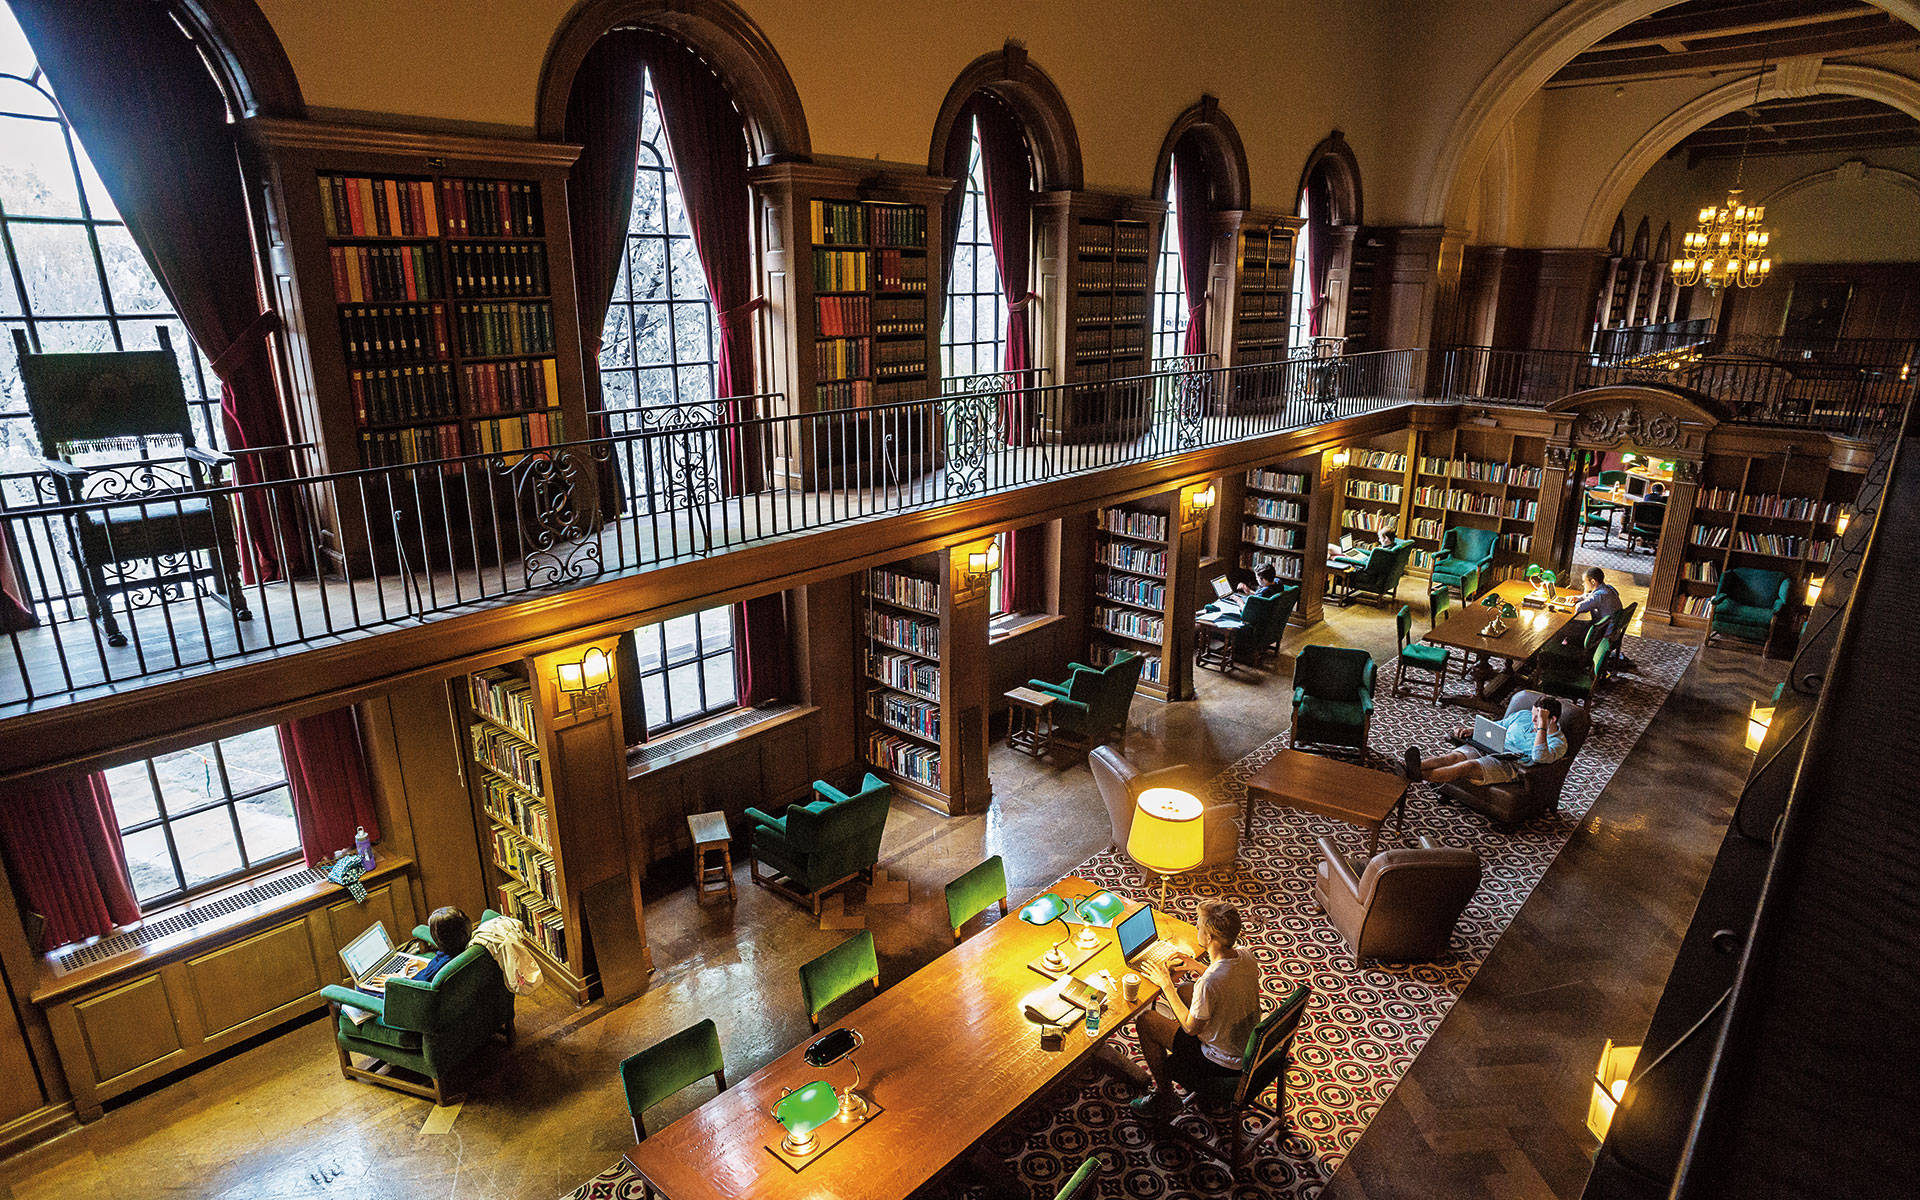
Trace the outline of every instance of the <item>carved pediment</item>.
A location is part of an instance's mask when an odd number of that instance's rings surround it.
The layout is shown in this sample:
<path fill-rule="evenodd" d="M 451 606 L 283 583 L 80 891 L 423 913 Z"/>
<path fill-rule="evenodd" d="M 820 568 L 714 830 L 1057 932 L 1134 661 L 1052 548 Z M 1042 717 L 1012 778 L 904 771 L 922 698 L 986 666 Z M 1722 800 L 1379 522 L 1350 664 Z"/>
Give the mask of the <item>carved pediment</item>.
<path fill-rule="evenodd" d="M 1707 431 L 1721 422 L 1721 416 L 1696 399 L 1665 388 L 1640 387 L 1629 385 L 1590 389 L 1567 396 L 1548 407 L 1573 419 L 1567 435 L 1572 446 L 1590 449 L 1642 449 L 1671 455 L 1702 453 Z"/>

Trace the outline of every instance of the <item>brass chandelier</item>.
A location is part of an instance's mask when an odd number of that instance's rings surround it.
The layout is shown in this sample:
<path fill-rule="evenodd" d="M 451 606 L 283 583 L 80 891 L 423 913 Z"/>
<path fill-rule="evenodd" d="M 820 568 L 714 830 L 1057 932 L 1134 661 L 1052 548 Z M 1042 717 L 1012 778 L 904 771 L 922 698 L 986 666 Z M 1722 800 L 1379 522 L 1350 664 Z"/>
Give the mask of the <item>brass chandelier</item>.
<path fill-rule="evenodd" d="M 1748 118 L 1735 180 L 1724 204 L 1705 207 L 1700 211 L 1698 228 L 1684 236 L 1681 256 L 1673 260 L 1670 272 L 1677 286 L 1704 284 L 1711 292 L 1727 287 L 1754 288 L 1764 282 L 1771 271 L 1770 234 L 1763 226 L 1765 206 L 1749 206 L 1742 201 L 1744 168 L 1766 66 L 1764 54 L 1756 79 L 1753 105 L 1748 108 Z"/>

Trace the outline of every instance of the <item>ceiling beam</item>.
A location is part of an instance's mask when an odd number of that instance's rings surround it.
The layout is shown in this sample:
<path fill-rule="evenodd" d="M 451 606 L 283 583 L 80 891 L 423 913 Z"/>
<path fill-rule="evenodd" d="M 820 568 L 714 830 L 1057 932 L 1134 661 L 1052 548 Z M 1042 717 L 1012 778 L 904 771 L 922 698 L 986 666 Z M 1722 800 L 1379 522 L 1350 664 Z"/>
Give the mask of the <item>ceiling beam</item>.
<path fill-rule="evenodd" d="M 1614 50 L 1661 45 L 1707 38 L 1756 33 L 1770 33 L 1828 22 L 1882 15 L 1882 10 L 1869 3 L 1836 3 L 1822 10 L 1804 0 L 1767 0 L 1724 10 L 1692 13 L 1678 16 L 1652 16 L 1630 24 L 1594 45 L 1594 50 Z"/>
<path fill-rule="evenodd" d="M 1920 128 L 1913 118 L 1901 113 L 1884 113 L 1864 117 L 1777 126 L 1762 122 L 1753 127 L 1752 137 L 1757 141 L 1781 142 L 1808 139 L 1871 135 Z M 1690 147 L 1738 143 L 1749 134 L 1744 124 L 1739 125 L 1709 126 L 1684 139 L 1681 144 Z"/>
<path fill-rule="evenodd" d="M 1774 42 L 1720 47 L 1677 55 L 1661 53 L 1628 57 L 1583 54 L 1551 77 L 1545 86 L 1551 88 L 1587 86 L 1743 69 L 1758 66 L 1764 53 L 1768 61 L 1811 55 L 1829 59 L 1850 55 L 1920 46 L 1920 30 L 1888 21 L 1857 29 L 1832 30 Z"/>
<path fill-rule="evenodd" d="M 1748 157 L 1772 157 L 1858 151 L 1920 145 L 1920 127 L 1909 131 L 1827 139 L 1812 139 L 1782 143 L 1756 142 L 1747 150 Z M 1684 147 L 1689 169 L 1704 161 L 1737 159 L 1740 155 L 1739 145 L 1728 146 Z"/>

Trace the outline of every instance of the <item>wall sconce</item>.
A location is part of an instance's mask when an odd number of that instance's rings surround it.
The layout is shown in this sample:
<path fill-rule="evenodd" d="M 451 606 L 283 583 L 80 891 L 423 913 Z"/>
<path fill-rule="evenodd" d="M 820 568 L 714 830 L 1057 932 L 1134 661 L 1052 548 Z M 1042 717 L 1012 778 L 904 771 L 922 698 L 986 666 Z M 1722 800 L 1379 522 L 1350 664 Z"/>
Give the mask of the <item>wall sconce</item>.
<path fill-rule="evenodd" d="M 995 538 L 984 551 L 971 551 L 967 557 L 966 571 L 968 583 L 972 585 L 1000 568 L 1002 561 L 1002 553 L 999 540 Z"/>
<path fill-rule="evenodd" d="M 1343 448 L 1332 451 L 1331 460 L 1334 469 L 1344 469 L 1350 464 L 1350 453 L 1348 449 Z"/>
<path fill-rule="evenodd" d="M 1746 748 L 1752 752 L 1758 752 L 1766 736 L 1775 712 L 1775 707 L 1771 705 L 1763 706 L 1756 701 L 1751 706 L 1745 742 Z"/>
<path fill-rule="evenodd" d="M 589 649 L 579 661 L 571 663 L 559 663 L 556 668 L 556 682 L 559 691 L 568 698 L 570 712 L 598 708 L 607 702 L 611 665 L 605 652 L 597 646 Z"/>
<path fill-rule="evenodd" d="M 1202 516 L 1213 508 L 1217 498 L 1216 486 L 1210 481 L 1205 487 L 1192 493 L 1190 499 L 1190 508 L 1195 517 Z"/>
<path fill-rule="evenodd" d="M 1641 1047 L 1636 1045 L 1617 1046 L 1608 1038 L 1596 1068 L 1586 1125 L 1596 1138 L 1604 1141 L 1614 1115 L 1625 1094 Z"/>
<path fill-rule="evenodd" d="M 1836 536 L 1841 536 L 1845 534 L 1850 523 L 1850 511 L 1843 509 L 1836 518 L 1834 530 Z"/>
<path fill-rule="evenodd" d="M 1815 607 L 1818 603 L 1824 584 L 1824 577 L 1812 577 L 1808 581 L 1805 594 L 1805 602 L 1809 608 Z"/>

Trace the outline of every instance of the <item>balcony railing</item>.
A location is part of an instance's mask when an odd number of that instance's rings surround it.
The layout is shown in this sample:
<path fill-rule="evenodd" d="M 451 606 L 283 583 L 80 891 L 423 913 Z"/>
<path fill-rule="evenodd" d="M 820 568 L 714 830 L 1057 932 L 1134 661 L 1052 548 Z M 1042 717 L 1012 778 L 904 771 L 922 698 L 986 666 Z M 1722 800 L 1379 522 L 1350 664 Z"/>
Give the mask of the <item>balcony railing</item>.
<path fill-rule="evenodd" d="M 0 549 L 38 624 L 9 633 L 0 654 L 0 714 L 135 682 L 191 674 L 330 641 L 515 601 L 821 528 L 944 504 L 1319 423 L 1421 398 L 1428 373 L 1423 349 L 1227 368 L 1194 368 L 1093 383 L 1022 386 L 1009 377 L 975 377 L 968 392 L 891 405 L 791 414 L 777 395 L 610 414 L 611 433 L 559 446 L 196 491 L 155 479 L 148 467 L 100 473 L 83 503 L 37 503 L 0 512 Z M 233 526 L 212 551 L 170 556 L 154 548 L 184 541 L 206 520 Z M 124 644 L 89 609 L 111 612 Z M 260 560 L 293 566 L 264 579 Z"/>
<path fill-rule="evenodd" d="M 1593 355 L 1602 362 L 1613 363 L 1629 362 L 1651 356 L 1689 349 L 1707 344 L 1712 335 L 1712 322 L 1704 317 L 1691 319 L 1627 327 L 1595 330 L 1592 345 Z"/>
<path fill-rule="evenodd" d="M 1780 363 L 1816 363 L 1845 366 L 1913 367 L 1920 364 L 1920 340 L 1892 338 L 1835 338 L 1778 335 L 1744 336 L 1726 337 L 1715 345 L 1715 353 L 1728 356 L 1757 358 Z"/>

